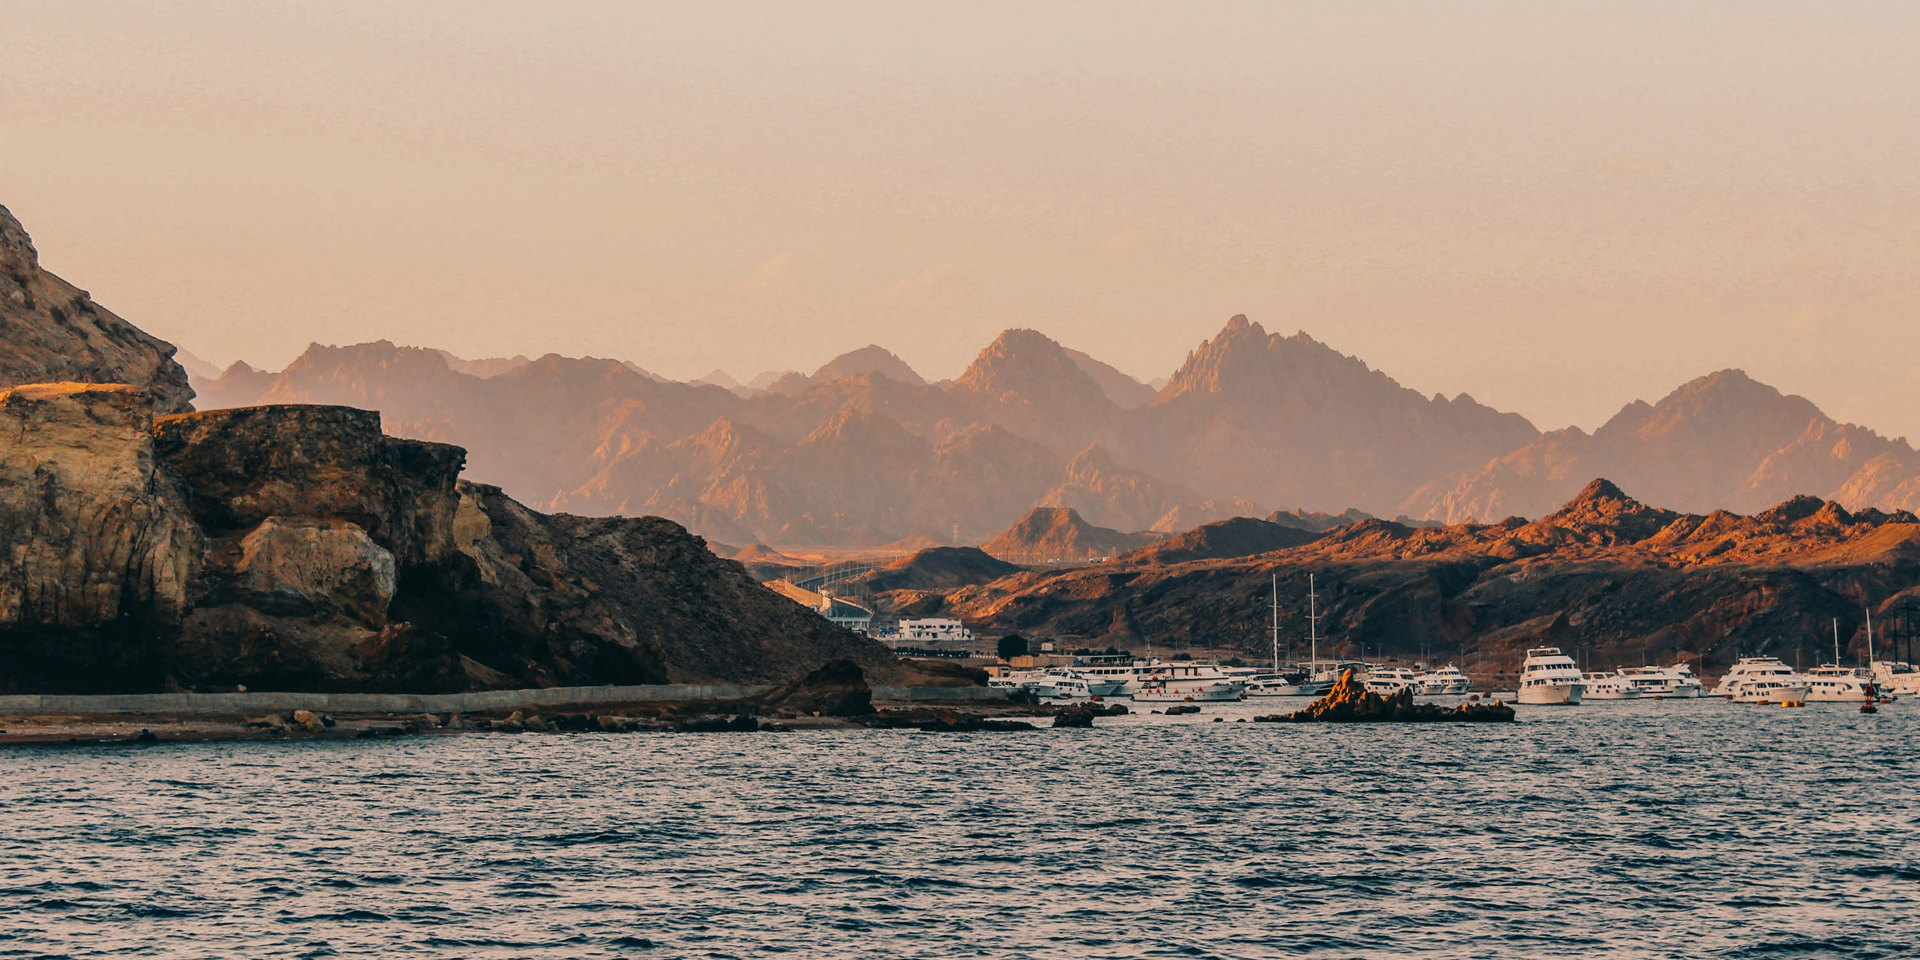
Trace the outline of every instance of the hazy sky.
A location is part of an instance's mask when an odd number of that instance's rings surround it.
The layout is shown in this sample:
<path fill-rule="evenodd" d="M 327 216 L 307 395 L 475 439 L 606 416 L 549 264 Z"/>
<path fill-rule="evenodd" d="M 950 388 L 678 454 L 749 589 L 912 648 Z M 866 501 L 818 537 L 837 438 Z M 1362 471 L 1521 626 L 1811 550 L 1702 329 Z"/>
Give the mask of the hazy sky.
<path fill-rule="evenodd" d="M 869 341 L 891 348 L 929 377 L 953 376 L 1002 327 L 1033 326 L 1145 379 L 1167 373 L 1235 312 L 1287 333 L 1299 328 L 1423 391 L 1464 392 L 1548 426 L 1594 426 L 1631 398 L 1656 398 L 1689 377 L 1731 365 L 1891 435 L 1920 433 L 1920 3 L 953 3 L 102 2 L 0 2 L 0 200 L 25 222 L 49 266 L 131 320 L 212 360 L 280 367 L 309 343 L 390 339 L 478 355 L 559 353 L 620 357 L 672 376 L 813 366 Z"/>

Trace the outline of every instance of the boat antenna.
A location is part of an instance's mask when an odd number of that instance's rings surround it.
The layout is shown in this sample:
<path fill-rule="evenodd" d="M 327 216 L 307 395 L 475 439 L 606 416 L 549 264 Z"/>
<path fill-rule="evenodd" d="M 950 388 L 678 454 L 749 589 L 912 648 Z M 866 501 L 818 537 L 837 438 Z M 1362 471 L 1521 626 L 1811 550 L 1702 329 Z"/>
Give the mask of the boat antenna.
<path fill-rule="evenodd" d="M 1280 671 L 1279 636 L 1279 618 L 1277 580 L 1277 570 L 1272 575 L 1272 645 L 1273 670 L 1277 675 Z"/>
<path fill-rule="evenodd" d="M 1834 658 L 1833 662 L 1836 667 L 1840 665 L 1841 659 L 1837 617 L 1833 619 L 1834 645 Z"/>

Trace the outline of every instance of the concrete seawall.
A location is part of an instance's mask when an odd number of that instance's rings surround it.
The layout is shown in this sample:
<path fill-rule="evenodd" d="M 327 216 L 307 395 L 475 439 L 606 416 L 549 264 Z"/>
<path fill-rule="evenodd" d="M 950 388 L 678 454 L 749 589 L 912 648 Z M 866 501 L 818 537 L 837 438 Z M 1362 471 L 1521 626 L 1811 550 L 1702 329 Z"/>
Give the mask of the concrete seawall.
<path fill-rule="evenodd" d="M 279 692 L 126 694 L 120 695 L 0 695 L 0 716 L 128 714 L 194 716 L 273 713 L 303 709 L 323 713 L 459 713 L 564 706 L 583 707 L 661 702 L 724 701 L 759 695 L 773 689 L 767 685 L 721 685 L 669 684 L 663 685 L 565 687 L 442 694 L 317 693 Z M 911 687 L 873 686 L 874 700 L 890 702 L 956 701 L 979 702 L 1005 701 L 1005 691 L 981 687 Z"/>

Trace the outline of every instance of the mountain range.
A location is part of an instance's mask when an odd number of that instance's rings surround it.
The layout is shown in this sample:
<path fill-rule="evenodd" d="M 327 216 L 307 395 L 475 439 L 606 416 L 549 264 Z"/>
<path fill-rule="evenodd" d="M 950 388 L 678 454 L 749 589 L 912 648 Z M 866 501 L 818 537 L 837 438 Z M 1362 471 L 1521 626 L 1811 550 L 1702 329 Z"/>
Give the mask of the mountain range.
<path fill-rule="evenodd" d="M 719 371 L 690 384 L 670 381 L 627 361 L 553 356 L 468 361 L 442 351 L 379 342 L 340 347 L 314 345 L 283 371 L 268 373 L 237 363 L 216 379 L 196 381 L 202 408 L 272 402 L 336 403 L 378 409 L 396 434 L 468 448 L 474 475 L 543 508 L 588 515 L 661 514 L 719 542 L 852 548 L 983 543 L 1035 507 L 1068 507 L 1089 524 L 1129 533 L 1171 534 L 1226 517 L 1350 510 L 1442 524 L 1544 516 L 1595 476 L 1607 475 L 1677 509 L 1751 511 L 1804 492 L 1856 509 L 1920 507 L 1920 455 L 1905 442 L 1829 418 L 1811 403 L 1728 369 L 1696 379 L 1654 403 L 1635 401 L 1591 435 L 1574 427 L 1542 433 L 1524 418 L 1459 395 L 1423 395 L 1302 333 L 1281 337 L 1238 315 L 1194 350 L 1158 390 L 1031 329 L 1006 330 L 952 381 L 929 382 L 893 353 L 870 344 L 805 373 L 764 374 L 745 385 Z"/>

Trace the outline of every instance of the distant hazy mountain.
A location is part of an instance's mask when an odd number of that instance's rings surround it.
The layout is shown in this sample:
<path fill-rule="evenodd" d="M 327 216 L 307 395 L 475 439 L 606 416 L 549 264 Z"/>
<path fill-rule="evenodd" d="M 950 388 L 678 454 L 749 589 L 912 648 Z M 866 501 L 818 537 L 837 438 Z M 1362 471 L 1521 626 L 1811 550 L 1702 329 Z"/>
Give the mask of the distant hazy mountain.
<path fill-rule="evenodd" d="M 1783 394 L 1737 370 L 1725 370 L 1688 382 L 1655 404 L 1632 402 L 1591 435 L 1574 428 L 1547 433 L 1519 448 L 1468 471 L 1436 479 L 1409 498 L 1403 508 L 1408 514 L 1451 522 L 1496 520 L 1512 515 L 1538 517 L 1573 495 L 1591 476 L 1612 476 L 1652 501 L 1689 511 L 1754 511 L 1801 493 L 1830 498 L 1852 507 L 1920 508 L 1920 456 L 1904 442 L 1882 437 L 1865 428 L 1832 420 L 1805 398 Z"/>
<path fill-rule="evenodd" d="M 196 385 L 210 383 L 220 377 L 224 372 L 212 363 L 182 347 L 177 347 L 173 358 L 188 375 L 190 382 Z"/>
<path fill-rule="evenodd" d="M 1119 531 L 1171 533 L 1234 517 L 1256 517 L 1315 533 L 1378 514 L 1412 523 L 1545 515 L 1596 475 L 1612 476 L 1684 511 L 1751 510 L 1808 491 L 1853 507 L 1899 508 L 1920 504 L 1920 456 L 1904 443 L 1828 419 L 1809 403 L 1727 371 L 1688 384 L 1656 405 L 1633 403 L 1592 436 L 1573 429 L 1540 434 L 1524 419 L 1461 396 L 1424 396 L 1302 334 L 1281 338 L 1238 316 L 1192 352 L 1157 396 L 1133 378 L 1030 329 L 1002 332 L 954 381 L 931 384 L 877 345 L 845 353 L 810 375 L 790 371 L 740 386 L 718 372 L 703 383 L 664 382 L 625 362 L 545 356 L 497 372 L 441 353 L 386 343 L 311 348 L 283 372 L 268 374 L 238 363 L 203 389 L 202 406 L 324 401 L 381 409 L 394 433 L 466 446 L 472 475 L 542 507 L 590 515 L 662 514 L 719 541 L 794 547 L 980 543 L 1037 506 L 1071 508 L 1086 523 Z"/>
<path fill-rule="evenodd" d="M 868 346 L 843 354 L 819 368 L 810 379 L 814 382 L 829 382 L 865 375 L 881 376 L 903 383 L 917 386 L 926 384 L 924 379 L 896 355 L 876 345 Z"/>
<path fill-rule="evenodd" d="M 1236 315 L 1216 337 L 1195 349 L 1154 402 L 1128 421 L 1132 462 L 1149 463 L 1169 478 L 1214 496 L 1238 497 L 1317 510 L 1361 509 L 1386 513 L 1435 476 L 1467 468 L 1533 440 L 1539 433 L 1522 417 L 1483 406 L 1467 395 L 1426 397 L 1302 334 L 1281 338 Z"/>

